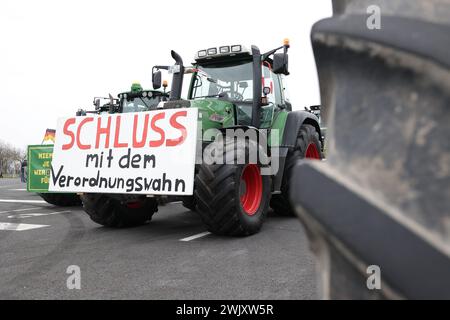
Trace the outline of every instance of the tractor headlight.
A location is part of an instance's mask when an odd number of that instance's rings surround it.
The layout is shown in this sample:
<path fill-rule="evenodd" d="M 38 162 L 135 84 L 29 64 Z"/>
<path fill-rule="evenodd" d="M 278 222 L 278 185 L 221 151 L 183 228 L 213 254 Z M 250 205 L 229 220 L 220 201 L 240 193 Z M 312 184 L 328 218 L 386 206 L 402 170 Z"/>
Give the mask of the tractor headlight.
<path fill-rule="evenodd" d="M 198 51 L 198 57 L 201 58 L 206 57 L 207 55 L 207 51 L 205 50 L 202 50 Z"/>
<path fill-rule="evenodd" d="M 207 50 L 208 55 L 216 55 L 217 53 L 217 48 L 211 48 Z"/>
<path fill-rule="evenodd" d="M 231 46 L 231 52 L 241 52 L 242 50 L 242 46 L 240 45 L 233 45 L 235 46 Z"/>
<path fill-rule="evenodd" d="M 230 53 L 230 47 L 228 46 L 223 46 L 219 48 L 219 52 L 222 54 L 225 54 Z"/>

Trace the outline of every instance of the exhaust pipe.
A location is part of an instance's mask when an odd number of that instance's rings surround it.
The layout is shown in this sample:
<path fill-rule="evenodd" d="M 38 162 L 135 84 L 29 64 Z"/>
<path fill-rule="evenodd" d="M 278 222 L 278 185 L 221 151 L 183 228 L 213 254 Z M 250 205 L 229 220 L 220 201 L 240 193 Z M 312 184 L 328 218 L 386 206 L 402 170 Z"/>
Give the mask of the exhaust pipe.
<path fill-rule="evenodd" d="M 173 73 L 173 77 L 169 101 L 173 101 L 180 100 L 181 98 L 184 74 L 184 68 L 182 59 L 180 55 L 174 51 L 172 49 L 171 54 L 172 58 L 174 59 L 176 63 L 174 64 L 179 66 L 179 72 Z"/>

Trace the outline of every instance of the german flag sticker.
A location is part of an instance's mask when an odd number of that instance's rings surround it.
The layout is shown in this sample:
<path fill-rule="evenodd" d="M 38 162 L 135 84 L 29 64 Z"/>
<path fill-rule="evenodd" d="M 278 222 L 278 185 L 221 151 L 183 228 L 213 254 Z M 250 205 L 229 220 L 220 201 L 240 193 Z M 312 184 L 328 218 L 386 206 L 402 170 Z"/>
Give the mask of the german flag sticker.
<path fill-rule="evenodd" d="M 50 142 L 55 143 L 55 134 L 56 130 L 52 129 L 46 129 L 45 135 L 42 143 L 49 141 Z"/>

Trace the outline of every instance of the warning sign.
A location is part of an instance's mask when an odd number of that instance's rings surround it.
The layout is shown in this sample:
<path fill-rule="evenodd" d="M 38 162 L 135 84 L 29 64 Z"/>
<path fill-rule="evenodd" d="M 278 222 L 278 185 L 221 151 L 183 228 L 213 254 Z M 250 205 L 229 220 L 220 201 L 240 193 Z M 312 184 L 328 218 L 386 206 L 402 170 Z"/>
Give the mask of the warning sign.
<path fill-rule="evenodd" d="M 121 193 L 163 195 L 191 195 L 193 191 L 197 135 L 197 123 L 198 111 L 195 107 L 184 109 L 173 109 L 134 113 L 116 114 L 63 118 L 58 120 L 56 140 L 53 153 L 49 190 L 63 192 Z"/>

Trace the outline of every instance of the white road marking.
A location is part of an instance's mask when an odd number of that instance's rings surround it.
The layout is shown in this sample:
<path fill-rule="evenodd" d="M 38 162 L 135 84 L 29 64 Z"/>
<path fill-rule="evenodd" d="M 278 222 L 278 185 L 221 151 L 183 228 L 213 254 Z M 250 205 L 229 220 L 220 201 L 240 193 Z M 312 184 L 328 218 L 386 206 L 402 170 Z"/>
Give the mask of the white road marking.
<path fill-rule="evenodd" d="M 37 209 L 33 207 L 33 208 L 18 209 L 14 210 L 5 211 L 1 211 L 0 214 L 15 212 L 20 212 L 33 210 L 37 210 Z"/>
<path fill-rule="evenodd" d="M 40 213 L 33 213 L 17 214 L 8 216 L 7 218 L 12 219 L 17 218 L 22 219 L 36 217 L 42 216 L 55 215 L 57 214 L 68 213 L 72 211 L 60 211 L 62 212 L 58 212 Z"/>
<path fill-rule="evenodd" d="M 16 187 L 23 186 L 23 184 L 9 184 L 11 185 L 6 185 L 0 186 L 0 188 L 11 188 Z"/>
<path fill-rule="evenodd" d="M 9 189 L 9 191 L 27 191 L 27 189 Z"/>
<path fill-rule="evenodd" d="M 46 201 L 36 200 L 22 200 L 4 199 L 0 199 L 0 202 L 9 203 L 28 203 L 43 204 L 47 203 Z"/>
<path fill-rule="evenodd" d="M 0 230 L 17 231 L 23 231 L 35 229 L 39 228 L 48 227 L 49 225 L 26 224 L 20 223 L 8 223 L 0 222 Z"/>
<path fill-rule="evenodd" d="M 200 233 L 186 238 L 180 239 L 180 241 L 186 242 L 200 238 L 211 234 L 210 232 L 202 232 L 204 233 Z"/>

